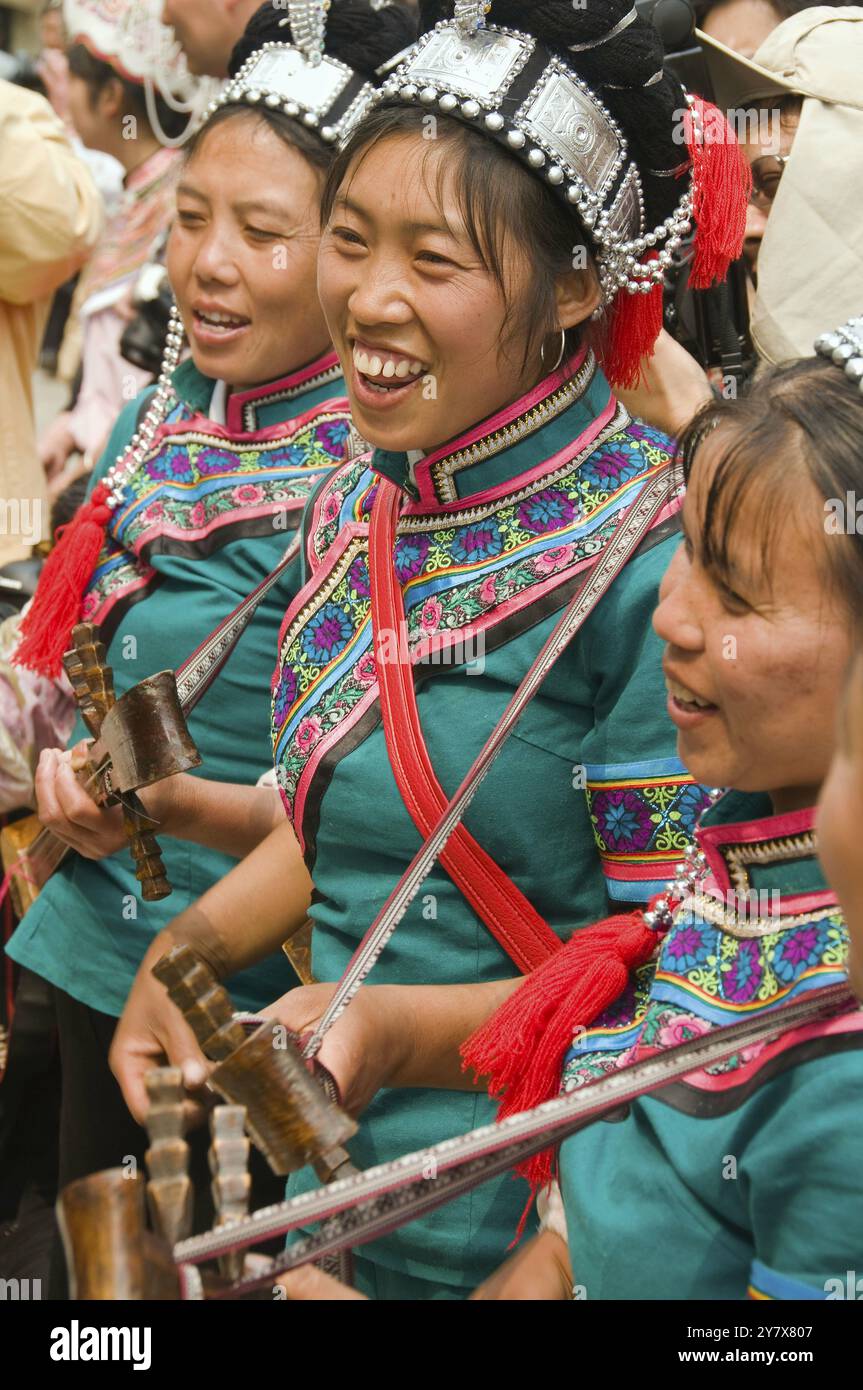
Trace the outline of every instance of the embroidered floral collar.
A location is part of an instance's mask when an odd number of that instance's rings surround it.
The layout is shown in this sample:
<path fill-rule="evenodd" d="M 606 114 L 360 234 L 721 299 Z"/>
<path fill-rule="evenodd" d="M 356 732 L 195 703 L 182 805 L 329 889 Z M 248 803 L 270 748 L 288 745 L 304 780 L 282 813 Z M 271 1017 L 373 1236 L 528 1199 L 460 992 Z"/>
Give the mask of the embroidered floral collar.
<path fill-rule="evenodd" d="M 533 390 L 412 464 L 407 454 L 375 449 L 371 466 L 403 487 L 420 508 L 427 510 L 469 501 L 513 479 L 536 466 L 536 446 L 525 442 L 545 427 L 566 417 L 566 435 L 576 434 L 614 403 L 609 386 L 598 370 L 594 354 L 583 348 L 557 371 L 544 378 Z"/>
<path fill-rule="evenodd" d="M 329 348 L 325 354 L 283 376 L 252 388 L 231 392 L 226 401 L 226 428 L 231 435 L 254 434 L 268 423 L 262 416 L 265 411 L 283 402 L 290 401 L 341 379 L 341 368 L 337 354 Z M 178 397 L 194 410 L 207 415 L 215 383 L 213 379 L 203 376 L 190 357 L 180 365 L 173 374 L 172 382 Z"/>
<path fill-rule="evenodd" d="M 760 898 L 769 902 L 774 931 L 776 915 L 800 917 L 835 905 L 835 896 L 827 886 L 817 857 L 813 807 L 776 816 L 766 796 L 730 791 L 702 815 L 697 834 L 698 843 L 708 859 L 709 876 L 704 889 L 710 896 L 725 900 L 727 906 L 750 904 L 744 915 L 754 927 Z M 734 914 L 725 913 L 725 926 Z"/>

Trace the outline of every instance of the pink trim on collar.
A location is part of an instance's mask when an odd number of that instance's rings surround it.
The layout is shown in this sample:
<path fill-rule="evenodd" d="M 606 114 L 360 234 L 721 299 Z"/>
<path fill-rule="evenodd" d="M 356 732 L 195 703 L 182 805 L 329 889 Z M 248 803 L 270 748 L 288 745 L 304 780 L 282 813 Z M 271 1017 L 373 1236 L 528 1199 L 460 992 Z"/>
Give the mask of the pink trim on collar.
<path fill-rule="evenodd" d="M 233 391 L 228 397 L 226 409 L 226 424 L 229 431 L 233 434 L 245 433 L 243 413 L 246 405 L 264 398 L 277 395 L 285 391 L 296 391 L 308 382 L 339 365 L 338 355 L 332 348 L 323 355 L 293 372 L 282 377 L 245 391 Z"/>
<path fill-rule="evenodd" d="M 439 506 L 431 475 L 431 467 L 441 459 L 467 448 L 478 441 L 502 429 L 529 411 L 566 383 L 584 363 L 588 351 L 587 347 L 583 347 L 558 369 L 544 378 L 529 392 L 472 427 L 462 435 L 449 441 L 421 459 L 415 466 L 414 474 L 420 498 L 426 506 L 431 502 Z"/>
<path fill-rule="evenodd" d="M 814 833 L 815 807 L 809 807 L 798 811 L 728 824 L 701 826 L 696 831 L 697 843 L 707 857 L 710 875 L 705 886 L 723 895 L 730 891 L 735 891 L 723 852 L 723 848 L 789 839 Z M 799 913 L 818 910 L 836 904 L 835 895 L 830 889 L 793 894 L 782 892 L 782 911 Z"/>

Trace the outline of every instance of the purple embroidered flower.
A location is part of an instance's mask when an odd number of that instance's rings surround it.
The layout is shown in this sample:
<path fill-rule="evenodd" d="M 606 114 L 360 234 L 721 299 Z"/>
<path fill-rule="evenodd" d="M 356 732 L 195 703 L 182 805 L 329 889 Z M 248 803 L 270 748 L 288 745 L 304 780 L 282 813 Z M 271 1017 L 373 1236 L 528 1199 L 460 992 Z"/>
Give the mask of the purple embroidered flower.
<path fill-rule="evenodd" d="M 593 802 L 593 811 L 599 833 L 608 849 L 618 853 L 647 849 L 654 829 L 649 810 L 637 793 L 621 790 L 598 793 Z"/>
<path fill-rule="evenodd" d="M 709 947 L 698 927 L 690 923 L 676 924 L 667 937 L 663 946 L 663 968 L 671 968 L 677 972 L 685 973 L 705 963 L 710 952 Z"/>
<path fill-rule="evenodd" d="M 644 470 L 645 462 L 638 450 L 615 449 L 607 447 L 585 461 L 580 471 L 581 478 L 605 492 L 613 492 L 626 481 Z"/>
<path fill-rule="evenodd" d="M 496 521 L 492 519 L 464 527 L 457 531 L 452 546 L 452 552 L 455 559 L 462 564 L 470 564 L 492 558 L 500 554 L 503 548 L 503 541 Z"/>
<path fill-rule="evenodd" d="M 576 507 L 573 501 L 564 493 L 558 489 L 548 488 L 522 503 L 518 509 L 518 517 L 522 526 L 531 533 L 540 534 L 560 530 L 571 522 L 576 513 Z"/>
<path fill-rule="evenodd" d="M 344 445 L 349 433 L 349 427 L 345 420 L 320 423 L 316 428 L 314 438 L 333 458 L 340 458 L 345 454 Z"/>
<path fill-rule="evenodd" d="M 397 543 L 395 549 L 395 569 L 400 582 L 404 584 L 415 577 L 421 572 L 429 551 L 431 543 L 429 536 L 422 534 L 415 536 L 401 538 Z"/>
<path fill-rule="evenodd" d="M 292 665 L 284 665 L 281 671 L 273 702 L 273 709 L 276 726 L 280 728 L 296 697 L 297 687 L 297 677 Z"/>
<path fill-rule="evenodd" d="M 348 585 L 359 598 L 368 598 L 370 594 L 370 584 L 367 558 L 361 554 L 352 563 L 348 572 Z"/>
<path fill-rule="evenodd" d="M 231 495 L 234 502 L 239 505 L 254 505 L 264 500 L 264 492 L 262 488 L 253 484 L 243 484 L 233 489 Z"/>
<path fill-rule="evenodd" d="M 194 480 L 194 473 L 188 455 L 184 449 L 177 447 L 169 447 L 150 459 L 145 466 L 150 477 L 169 482 L 189 482 Z"/>
<path fill-rule="evenodd" d="M 236 460 L 230 456 L 223 450 L 212 447 L 204 447 L 198 452 L 195 458 L 195 465 L 199 474 L 203 476 L 209 476 L 233 470 L 236 466 Z"/>
<path fill-rule="evenodd" d="M 822 956 L 825 944 L 825 935 L 820 923 L 816 923 L 800 927 L 784 936 L 777 947 L 773 959 L 773 966 L 776 976 L 782 984 L 790 984 L 807 969 L 818 964 Z"/>
<path fill-rule="evenodd" d="M 302 637 L 303 649 L 312 662 L 322 665 L 327 664 L 342 652 L 353 634 L 352 625 L 342 609 L 336 603 L 328 602 L 308 623 Z"/>
<path fill-rule="evenodd" d="M 763 973 L 758 944 L 756 940 L 745 940 L 741 943 L 730 969 L 721 972 L 720 979 L 723 994 L 728 1000 L 738 1003 L 748 1003 L 756 996 L 762 980 Z"/>

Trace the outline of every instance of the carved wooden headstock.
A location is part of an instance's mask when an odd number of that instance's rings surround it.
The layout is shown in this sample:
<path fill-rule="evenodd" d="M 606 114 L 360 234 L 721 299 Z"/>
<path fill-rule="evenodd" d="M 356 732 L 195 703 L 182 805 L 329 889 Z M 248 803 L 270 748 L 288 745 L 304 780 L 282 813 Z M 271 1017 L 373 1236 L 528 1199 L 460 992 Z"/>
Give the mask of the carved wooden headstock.
<path fill-rule="evenodd" d="M 187 946 L 177 946 L 152 969 L 186 1019 L 206 1056 L 218 1063 L 208 1081 L 227 1101 L 246 1105 L 248 1130 L 276 1174 L 285 1175 L 311 1164 L 324 1182 L 354 1171 L 344 1145 L 357 1131 L 357 1124 L 327 1094 L 300 1054 L 297 1037 L 279 1024 L 261 1023 L 249 1037 L 234 1015 L 229 996 L 208 966 Z"/>
<path fill-rule="evenodd" d="M 63 664 L 72 685 L 81 716 L 95 742 L 84 775 L 101 804 L 122 803 L 126 833 L 145 901 L 158 901 L 172 892 L 153 830 L 154 826 L 135 790 L 200 764 L 201 759 L 186 727 L 172 672 L 163 672 L 136 685 L 118 700 L 115 696 L 113 674 L 95 625 L 81 622 L 72 630 L 73 647 L 64 655 Z"/>

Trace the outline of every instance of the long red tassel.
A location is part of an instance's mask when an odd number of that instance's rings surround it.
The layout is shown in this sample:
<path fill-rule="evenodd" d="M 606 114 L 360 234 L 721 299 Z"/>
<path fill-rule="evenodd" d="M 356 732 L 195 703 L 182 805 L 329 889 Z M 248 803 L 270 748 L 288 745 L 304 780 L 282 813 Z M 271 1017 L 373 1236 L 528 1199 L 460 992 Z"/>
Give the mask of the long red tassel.
<path fill-rule="evenodd" d="M 693 217 L 696 227 L 695 250 L 688 281 L 699 290 L 725 278 L 731 262 L 741 255 L 745 233 L 746 213 L 751 187 L 751 175 L 748 163 L 727 120 L 714 104 L 697 97 L 686 118 L 686 143 L 692 164 L 693 186 Z"/>
<path fill-rule="evenodd" d="M 105 541 L 105 530 L 112 514 L 107 504 L 109 489 L 106 483 L 100 481 L 69 523 L 58 531 L 56 544 L 45 562 L 34 597 L 21 623 L 19 644 L 13 656 L 13 662 L 49 678 L 56 678 L 62 670 L 62 656 L 69 646 L 72 628 L 78 622 L 83 597 Z"/>
<path fill-rule="evenodd" d="M 489 1095 L 502 1098 L 497 1120 L 533 1107 L 558 1096 L 563 1058 L 581 1029 L 590 1025 L 625 989 L 631 972 L 651 958 L 660 937 L 646 925 L 642 911 L 611 917 L 579 931 L 547 963 L 529 975 L 524 982 L 481 1028 L 462 1045 L 463 1067 L 488 1080 Z M 549 1149 L 520 1165 L 517 1171 L 529 1181 L 533 1193 L 548 1184 L 553 1174 L 553 1150 Z"/>
<path fill-rule="evenodd" d="M 652 356 L 663 322 L 663 285 L 655 284 L 648 294 L 637 293 L 631 294 L 622 289 L 617 293 L 609 311 L 606 340 L 602 352 L 603 367 L 611 385 L 627 389 L 637 386 L 647 360 Z M 645 263 L 656 256 L 656 251 L 651 251 L 645 258 Z"/>

